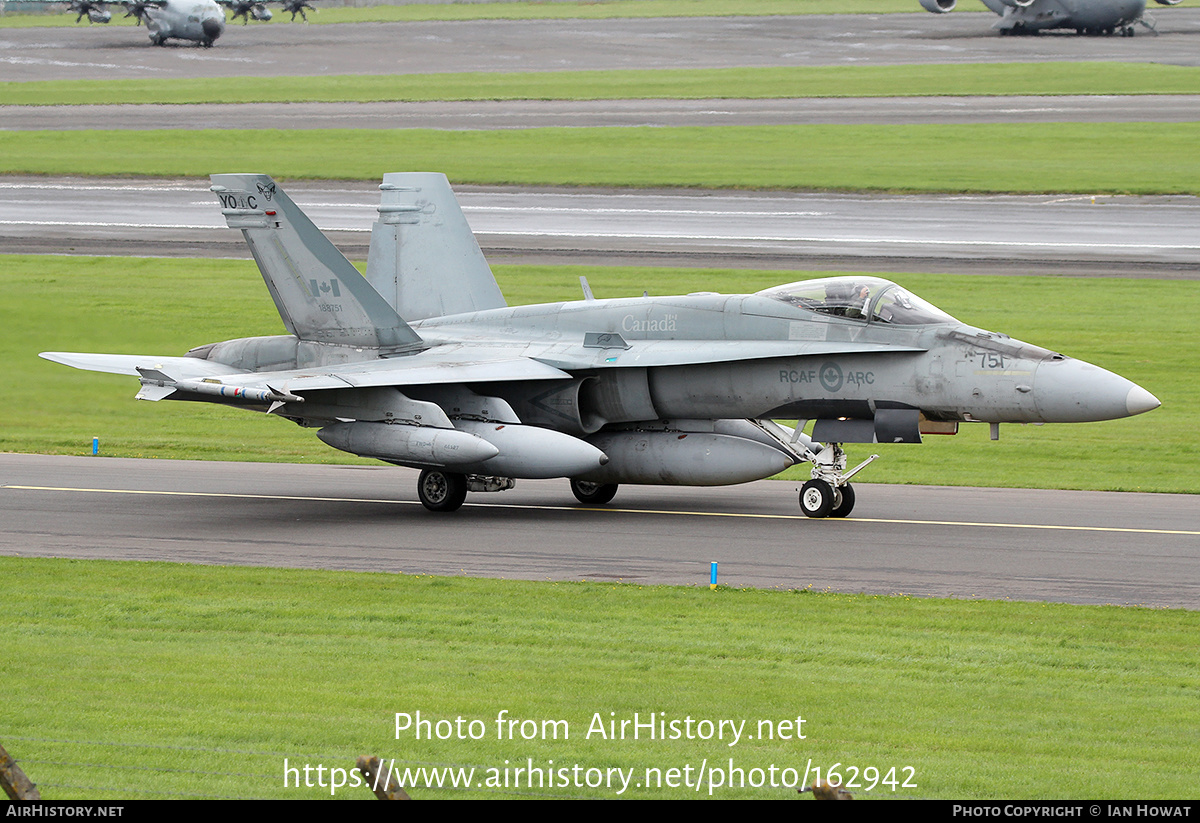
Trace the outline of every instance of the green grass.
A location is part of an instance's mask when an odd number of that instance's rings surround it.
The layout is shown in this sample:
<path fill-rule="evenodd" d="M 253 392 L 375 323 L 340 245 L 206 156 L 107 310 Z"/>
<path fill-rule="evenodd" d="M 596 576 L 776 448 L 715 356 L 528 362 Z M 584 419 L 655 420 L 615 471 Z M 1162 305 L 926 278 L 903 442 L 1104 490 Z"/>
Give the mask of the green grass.
<path fill-rule="evenodd" d="M 129 378 L 74 370 L 35 357 L 46 350 L 180 355 L 193 346 L 225 339 L 284 332 L 254 263 L 236 261 L 13 256 L 0 258 L 0 288 L 7 297 L 0 352 L 12 390 L 0 408 L 0 451 L 89 454 L 93 436 L 100 438 L 102 454 L 114 456 L 305 462 L 365 462 L 323 446 L 312 434 L 282 420 L 202 404 L 134 402 L 137 382 Z M 1200 348 L 1200 311 L 1191 281 L 966 276 L 913 274 L 894 278 L 964 321 L 1088 360 L 1130 378 L 1155 394 L 1165 405 L 1142 417 L 1096 424 L 1002 427 L 1001 442 L 990 442 L 986 425 L 965 425 L 957 437 L 930 437 L 923 446 L 850 447 L 854 462 L 877 450 L 884 456 L 860 477 L 869 482 L 1151 491 L 1193 493 L 1200 488 L 1200 453 L 1194 433 L 1200 428 L 1200 392 L 1188 354 Z M 742 293 L 803 278 L 806 273 L 672 269 L 499 266 L 496 275 L 511 305 L 579 299 L 578 274 L 586 273 L 598 297 L 675 294 L 701 290 Z"/>
<path fill-rule="evenodd" d="M 1080 62 L 1054 64 L 1030 63 L 958 65 L 948 76 L 943 66 L 865 66 L 593 71 L 504 73 L 475 72 L 408 75 L 351 75 L 308 77 L 233 77 L 214 83 L 209 79 L 65 80 L 0 83 L 0 104 L 18 105 L 242 103 L 255 102 L 353 102 L 467 100 L 548 100 L 854 97 L 974 95 L 1029 95 L 1200 94 L 1200 67 L 1133 63 Z"/>
<path fill-rule="evenodd" d="M 214 171 L 213 146 L 237 146 L 237 166 L 268 171 L 277 178 L 376 179 L 381 168 L 438 169 L 457 183 L 547 185 L 981 192 L 1200 193 L 1200 123 L 1048 124 L 1021 125 L 787 126 L 659 128 L 547 128 L 489 131 L 390 130 L 257 130 L 8 132 L 0 159 L 0 173 L 147 176 L 205 176 Z"/>
<path fill-rule="evenodd" d="M 1195 707 L 1200 697 L 1196 612 L 724 589 L 709 591 L 699 562 L 696 587 L 496 581 L 419 576 L 0 557 L 0 631 L 4 635 L 5 707 L 0 738 L 49 799 L 168 797 L 329 797 L 329 789 L 283 789 L 283 760 L 349 768 L 360 753 L 398 759 L 402 766 L 463 765 L 484 769 L 520 764 L 630 768 L 734 765 L 742 769 L 845 765 L 914 768 L 916 789 L 859 791 L 859 798 L 1187 798 L 1195 792 Z M 804 740 L 606 740 L 584 736 L 596 713 L 604 721 L 657 712 L 671 719 L 730 719 L 757 733 L 757 722 L 804 718 Z M 416 713 L 429 720 L 480 720 L 486 731 L 482 740 L 415 740 L 412 732 L 395 733 L 395 712 Z M 512 719 L 567 720 L 568 740 L 497 741 L 494 718 L 504 709 Z M 574 789 L 413 791 L 416 797 L 613 797 L 613 791 Z M 716 797 L 789 798 L 790 788 L 718 789 Z M 694 790 L 629 790 L 631 797 L 696 797 Z M 338 796 L 367 799 L 361 787 Z"/>

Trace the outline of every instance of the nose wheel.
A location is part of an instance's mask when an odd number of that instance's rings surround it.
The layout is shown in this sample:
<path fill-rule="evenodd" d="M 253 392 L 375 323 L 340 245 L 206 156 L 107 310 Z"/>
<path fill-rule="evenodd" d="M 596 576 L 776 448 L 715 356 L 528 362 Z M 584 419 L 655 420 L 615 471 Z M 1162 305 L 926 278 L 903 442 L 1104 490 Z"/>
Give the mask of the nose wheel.
<path fill-rule="evenodd" d="M 801 509 L 806 516 L 814 518 L 833 517 L 847 517 L 854 507 L 855 493 L 849 482 L 837 487 L 824 480 L 815 479 L 805 483 L 800 492 L 799 501 Z"/>
<path fill-rule="evenodd" d="M 855 496 L 853 488 L 848 482 L 842 486 L 835 488 L 835 501 L 833 507 L 831 508 L 829 516 L 834 517 L 845 517 L 849 515 L 854 506 L 855 500 Z"/>
<path fill-rule="evenodd" d="M 849 516 L 855 504 L 855 493 L 848 480 L 879 456 L 873 455 L 850 471 L 846 470 L 846 456 L 839 443 L 828 443 L 816 451 L 806 448 L 802 457 L 813 464 L 812 478 L 801 487 L 799 498 L 800 508 L 806 516 L 814 518 Z"/>
<path fill-rule="evenodd" d="M 801 509 L 806 516 L 814 518 L 820 518 L 827 517 L 832 509 L 835 497 L 833 488 L 826 482 L 822 480 L 810 480 L 804 484 L 800 492 L 799 500 Z"/>

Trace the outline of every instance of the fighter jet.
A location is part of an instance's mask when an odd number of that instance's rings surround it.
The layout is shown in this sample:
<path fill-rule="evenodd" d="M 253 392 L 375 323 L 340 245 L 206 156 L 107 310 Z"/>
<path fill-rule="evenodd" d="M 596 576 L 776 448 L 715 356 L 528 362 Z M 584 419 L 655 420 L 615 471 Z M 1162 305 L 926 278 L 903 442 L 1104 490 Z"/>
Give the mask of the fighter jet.
<path fill-rule="evenodd" d="M 1080 35 L 1118 34 L 1130 37 L 1134 35 L 1134 23 L 1141 23 L 1153 31 L 1153 24 L 1144 17 L 1146 0 L 981 0 L 982 4 L 1002 18 L 993 26 L 1001 35 L 1032 34 L 1049 29 L 1073 29 Z M 923 8 L 934 13 L 948 13 L 954 10 L 957 0 L 919 0 Z M 1156 0 L 1160 5 L 1175 6 L 1182 0 Z"/>
<path fill-rule="evenodd" d="M 808 517 L 847 516 L 856 502 L 850 479 L 876 456 L 849 470 L 843 443 L 919 443 L 925 433 L 954 434 L 965 420 L 998 424 L 1102 421 L 1135 415 L 1159 407 L 1159 401 L 1141 387 L 1100 367 L 962 323 L 894 282 L 874 277 L 834 277 L 798 282 L 747 295 L 698 294 L 597 300 L 583 280 L 584 300 L 509 308 L 444 176 L 430 173 L 386 174 L 364 277 L 266 174 L 217 174 L 210 179 L 228 225 L 243 232 L 288 334 L 208 343 L 177 357 L 49 352 L 40 356 L 73 367 L 138 377 L 138 399 L 215 402 L 282 417 L 308 428 L 332 448 L 421 470 L 416 490 L 427 510 L 458 510 L 469 492 L 502 491 L 521 478 L 568 478 L 575 498 L 589 506 L 610 502 L 620 484 L 726 485 L 769 477 L 795 464 L 811 464 L 811 478 L 800 491 L 800 507 Z M 800 420 L 794 428 L 774 421 Z"/>
<path fill-rule="evenodd" d="M 149 32 L 151 44 L 162 46 L 169 38 L 194 42 L 204 47 L 211 47 L 224 31 L 226 21 L 224 12 L 215 0 L 125 0 L 126 17 L 134 17 L 139 26 L 144 22 Z M 91 23 L 108 23 L 113 16 L 103 0 L 72 0 L 68 10 L 78 13 L 76 23 L 86 15 Z"/>

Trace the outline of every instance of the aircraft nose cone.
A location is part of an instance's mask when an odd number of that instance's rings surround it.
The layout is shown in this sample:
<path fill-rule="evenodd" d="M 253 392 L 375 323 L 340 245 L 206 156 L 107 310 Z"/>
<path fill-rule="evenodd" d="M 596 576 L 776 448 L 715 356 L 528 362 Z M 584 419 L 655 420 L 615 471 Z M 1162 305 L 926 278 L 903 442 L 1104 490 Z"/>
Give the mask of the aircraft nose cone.
<path fill-rule="evenodd" d="M 1037 368 L 1035 386 L 1035 401 L 1043 422 L 1091 422 L 1124 418 L 1155 409 L 1161 404 L 1151 393 L 1122 377 L 1097 366 L 1079 360 L 1065 359 L 1044 362 Z"/>
<path fill-rule="evenodd" d="M 1139 414 L 1153 410 L 1161 406 L 1161 402 L 1152 394 L 1139 386 L 1134 385 L 1127 394 L 1126 401 L 1126 407 L 1130 416 Z"/>
<path fill-rule="evenodd" d="M 224 25 L 219 21 L 211 18 L 202 21 L 202 28 L 206 36 L 211 40 L 216 40 L 223 32 Z"/>

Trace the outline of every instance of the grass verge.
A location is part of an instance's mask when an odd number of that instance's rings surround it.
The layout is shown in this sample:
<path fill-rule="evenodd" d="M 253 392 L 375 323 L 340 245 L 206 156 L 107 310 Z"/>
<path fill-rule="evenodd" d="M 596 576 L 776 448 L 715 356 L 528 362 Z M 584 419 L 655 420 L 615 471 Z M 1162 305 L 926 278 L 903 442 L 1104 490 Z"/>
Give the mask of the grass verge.
<path fill-rule="evenodd" d="M 1053 95 L 1200 94 L 1200 67 L 1131 63 L 1079 62 L 1069 63 L 959 64 L 949 76 L 943 66 L 844 66 L 705 69 L 493 73 L 475 72 L 410 75 L 353 75 L 306 77 L 233 77 L 214 83 L 210 79 L 66 80 L 0 83 L 0 104 L 21 105 L 243 103 L 258 102 L 350 102 L 468 100 L 549 100 L 864 97 L 975 95 Z"/>
<path fill-rule="evenodd" d="M 237 146 L 239 167 L 269 169 L 276 178 L 377 179 L 380 166 L 440 170 L 457 183 L 491 184 L 962 192 L 1200 193 L 1200 122 L 1192 123 L 1029 124 L 856 126 L 844 125 L 653 128 L 547 128 L 489 131 L 391 130 L 43 131 L 7 133 L 0 173 L 115 176 L 205 176 L 213 170 L 212 147 Z M 1131 162 L 1131 147 L 1142 147 L 1139 162 Z"/>
<path fill-rule="evenodd" d="M 254 263 L 248 261 L 0 256 L 0 288 L 6 296 L 6 329 L 0 340 L 0 358 L 7 364 L 9 385 L 22 387 L 0 406 L 0 450 L 41 453 L 87 454 L 93 437 L 100 437 L 102 454 L 114 456 L 301 462 L 363 462 L 322 445 L 313 435 L 284 421 L 203 404 L 135 402 L 136 380 L 75 370 L 39 359 L 36 353 L 48 350 L 176 355 L 197 344 L 284 331 Z M 1194 493 L 1200 486 L 1200 450 L 1194 434 L 1200 426 L 1200 387 L 1191 379 L 1187 353 L 1200 348 L 1200 311 L 1191 281 L 968 276 L 913 274 L 894 278 L 965 322 L 1005 333 L 1100 365 L 1142 384 L 1163 402 L 1163 407 L 1138 418 L 1094 424 L 1002 427 L 1001 442 L 989 442 L 986 425 L 965 425 L 957 437 L 931 437 L 923 446 L 850 447 L 852 463 L 877 450 L 884 456 L 866 471 L 864 481 L 881 482 Z M 499 266 L 495 272 L 511 305 L 579 299 L 578 275 L 585 272 L 599 297 L 676 294 L 704 290 L 743 293 L 804 278 L 806 273 L 683 269 Z"/>
<path fill-rule="evenodd" d="M 811 765 L 862 769 L 912 768 L 912 788 L 880 786 L 858 798 L 1182 798 L 1194 793 L 1194 709 L 1200 693 L 1195 612 L 1063 605 L 589 583 L 537 583 L 420 576 L 2 557 L 0 563 L 7 707 L 0 737 L 49 799 L 168 797 L 330 797 L 330 788 L 284 789 L 284 762 L 349 768 L 360 753 L 397 757 L 400 766 L 474 767 L 480 783 L 490 770 L 523 766 L 633 769 L 638 781 L 652 768 L 695 768 L 742 769 L 747 781 Z M 588 731 L 595 721 L 632 720 L 635 713 L 675 720 L 745 721 L 745 739 L 608 740 Z M 416 797 L 614 797 L 609 788 L 514 788 L 414 789 Z M 395 713 L 417 713 L 429 721 L 478 721 L 479 740 L 425 740 L 395 729 Z M 538 739 L 497 740 L 496 718 L 502 710 L 513 720 L 538 720 Z M 704 797 L 707 789 L 633 787 L 624 797 Z M 791 788 L 717 788 L 716 797 L 787 798 Z M 799 717 L 805 739 L 767 739 L 766 728 Z M 561 720 L 558 739 L 540 739 L 542 720 Z M 337 796 L 367 799 L 367 790 L 357 787 Z"/>

